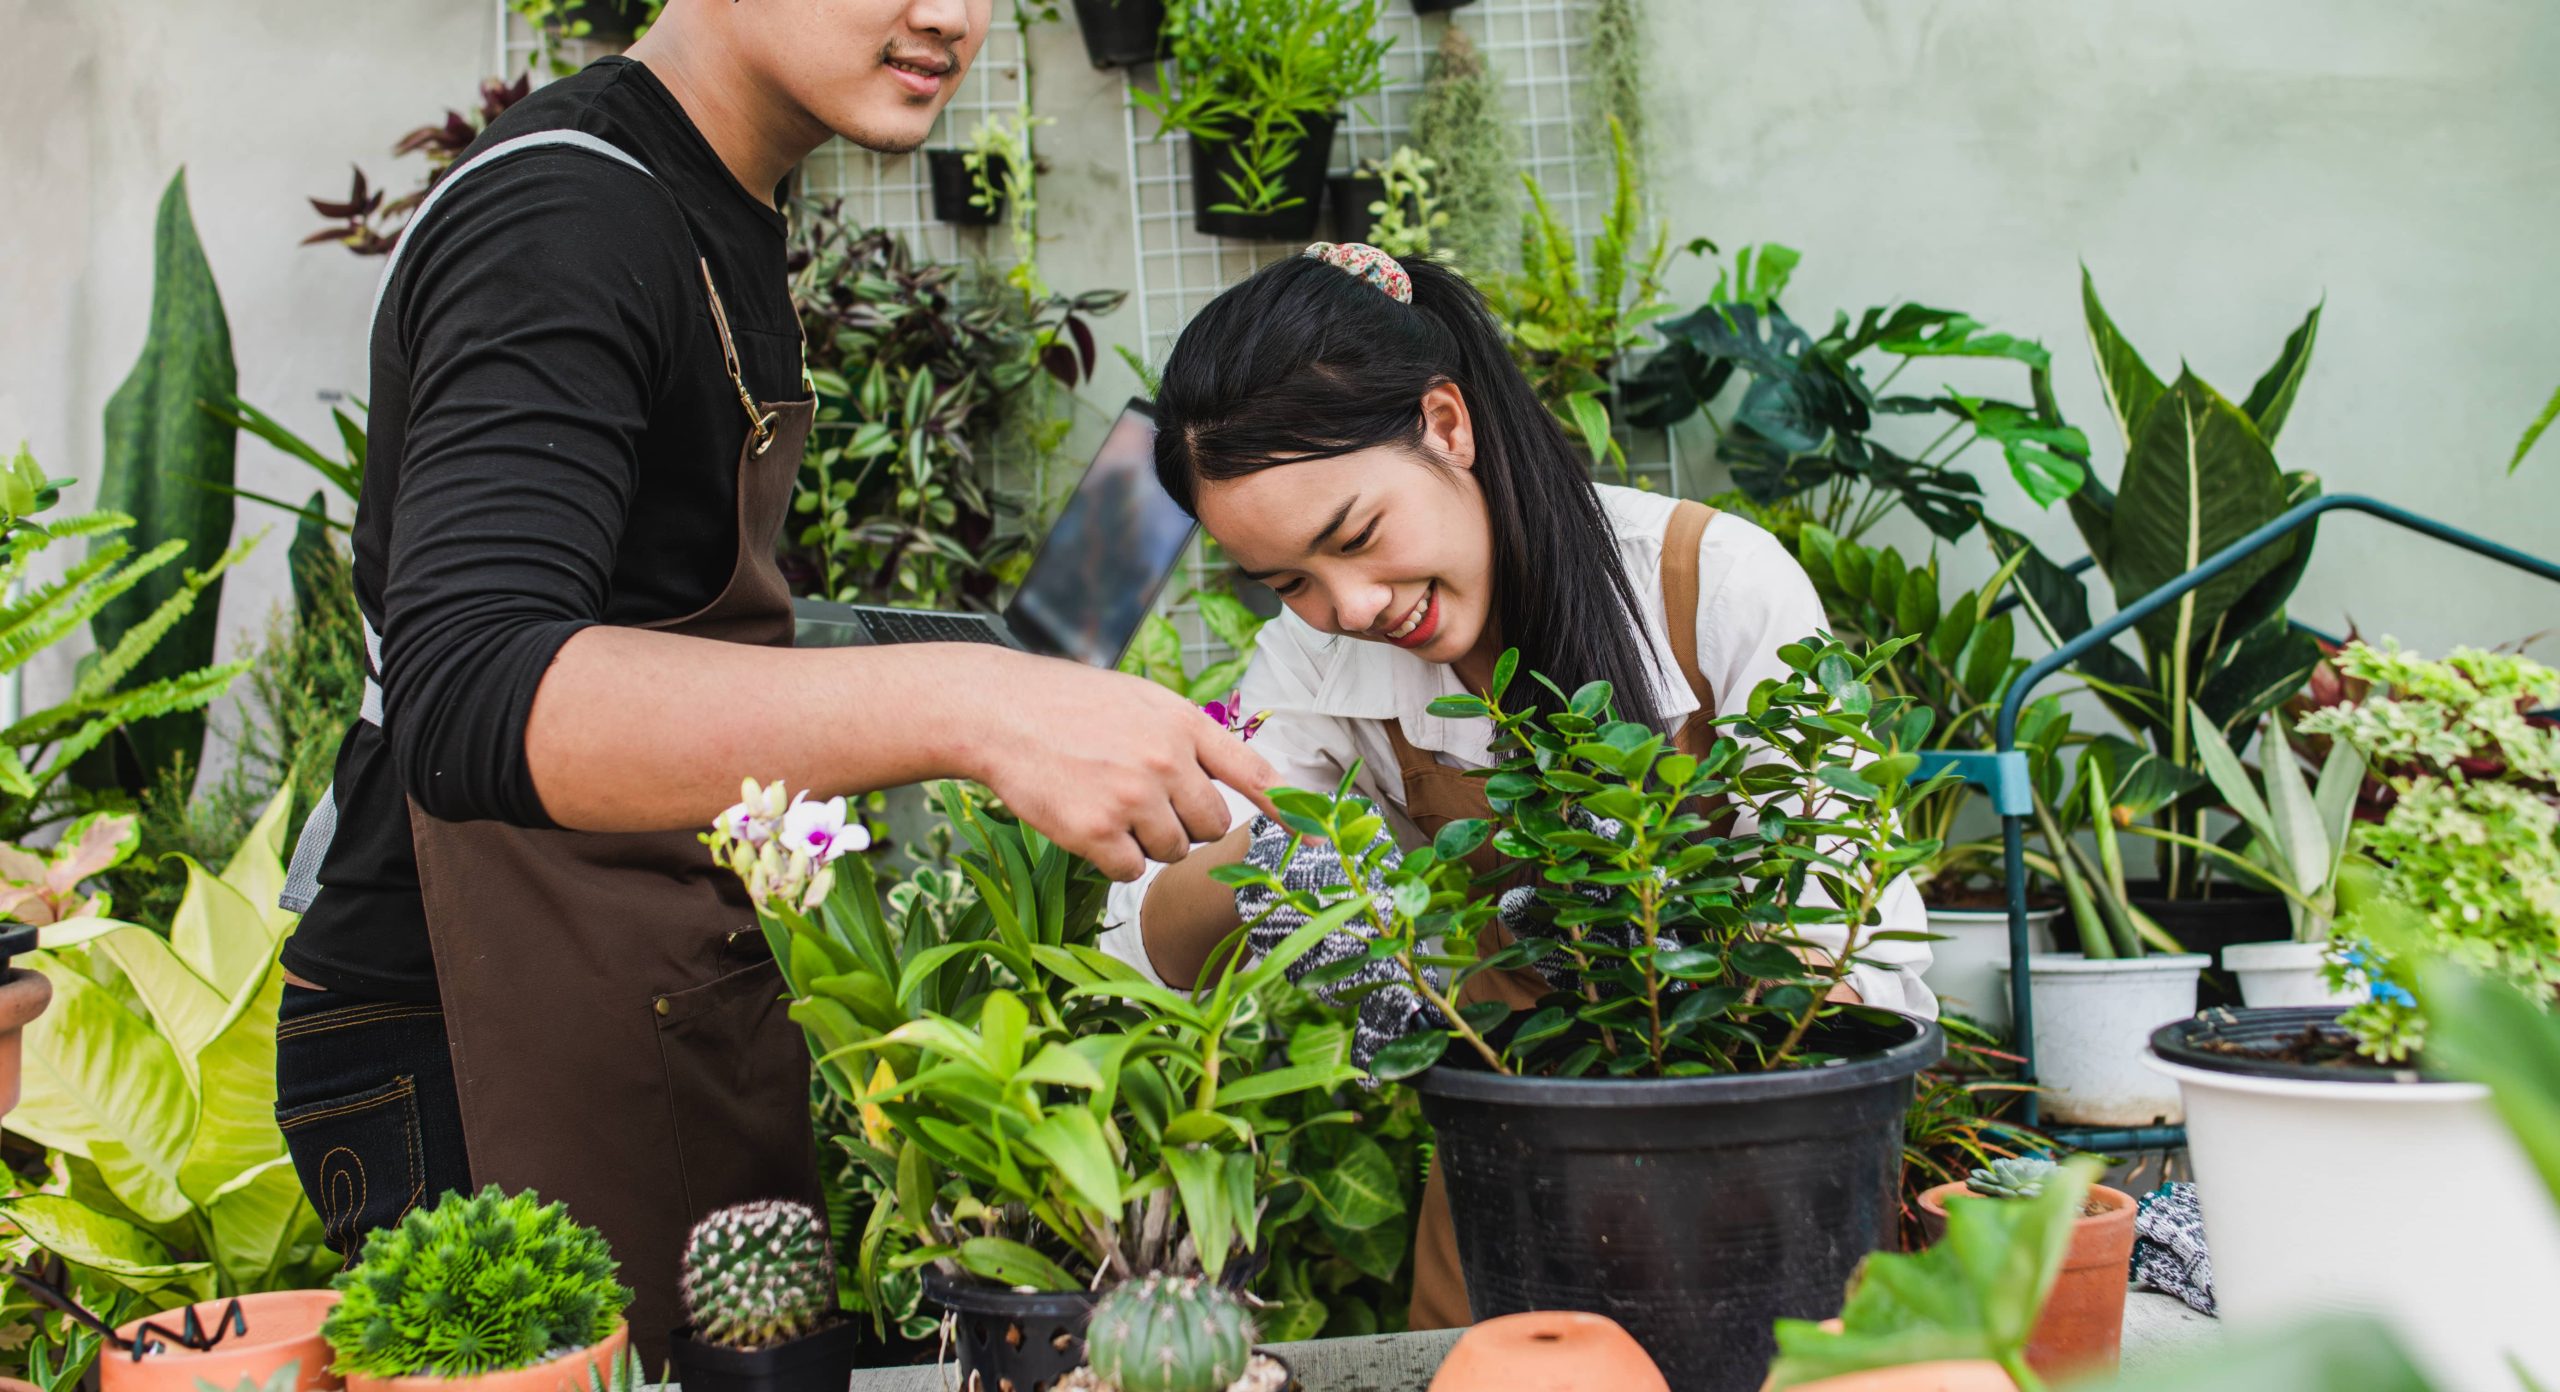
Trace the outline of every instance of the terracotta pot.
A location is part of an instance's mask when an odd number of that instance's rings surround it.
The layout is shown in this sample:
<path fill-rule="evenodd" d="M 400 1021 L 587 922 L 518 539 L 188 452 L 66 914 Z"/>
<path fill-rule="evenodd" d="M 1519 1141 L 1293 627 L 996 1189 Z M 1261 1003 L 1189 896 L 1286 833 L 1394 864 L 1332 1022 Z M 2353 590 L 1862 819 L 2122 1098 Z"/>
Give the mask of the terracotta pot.
<path fill-rule="evenodd" d="M 2029 1364 L 2040 1376 L 2055 1378 L 2117 1369 L 2138 1204 L 2130 1195 L 2107 1186 L 2092 1185 L 2090 1199 L 2106 1204 L 2106 1212 L 2076 1220 L 2062 1271 L 2030 1338 L 2026 1353 Z M 1947 1199 L 1969 1194 L 1963 1182 L 1934 1186 L 1918 1198 L 1932 1242 L 1943 1232 Z M 2002 1201 L 1971 1195 L 1971 1201 Z"/>
<path fill-rule="evenodd" d="M 248 1295 L 238 1299 L 247 1334 L 227 1334 L 210 1350 L 199 1352 L 162 1344 L 138 1361 L 111 1349 L 102 1351 L 99 1362 L 101 1392 L 193 1392 L 199 1379 L 230 1392 L 245 1378 L 262 1384 L 288 1363 L 297 1363 L 296 1392 L 335 1392 L 343 1381 L 329 1370 L 335 1354 L 320 1333 L 322 1322 L 340 1297 L 335 1290 L 292 1290 Z M 128 1341 L 137 1337 L 146 1322 L 169 1332 L 182 1327 L 187 1311 L 179 1308 L 129 1321 L 116 1331 Z M 232 1302 L 219 1299 L 193 1306 L 197 1318 L 208 1333 Z"/>
<path fill-rule="evenodd" d="M 347 1392 L 581 1392 L 589 1392 L 589 1370 L 594 1368 L 608 1387 L 628 1345 L 628 1323 L 617 1323 L 613 1331 L 598 1343 L 531 1367 L 468 1377 L 447 1378 L 425 1375 L 385 1378 L 357 1374 L 346 1379 Z"/>
<path fill-rule="evenodd" d="M 1599 1314 L 1565 1311 L 1535 1311 L 1488 1319 L 1469 1328 L 1448 1354 L 1429 1385 L 1429 1392 L 1669 1392 L 1664 1376 L 1637 1341 L 1615 1321 Z"/>
<path fill-rule="evenodd" d="M 0 980 L 0 1115 L 11 1109 L 20 1096 L 23 1028 L 45 1009 L 53 992 L 48 979 L 29 968 L 10 968 Z"/>

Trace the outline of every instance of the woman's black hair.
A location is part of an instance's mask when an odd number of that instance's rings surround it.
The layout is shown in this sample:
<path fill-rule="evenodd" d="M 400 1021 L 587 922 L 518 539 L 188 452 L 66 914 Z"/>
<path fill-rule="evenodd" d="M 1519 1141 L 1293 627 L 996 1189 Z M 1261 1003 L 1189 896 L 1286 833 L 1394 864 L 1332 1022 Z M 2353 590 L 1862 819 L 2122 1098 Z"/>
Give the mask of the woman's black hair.
<path fill-rule="evenodd" d="M 1618 716 L 1658 726 L 1638 603 L 1586 463 L 1513 362 L 1485 300 L 1458 272 L 1418 258 L 1404 263 L 1414 286 L 1411 306 L 1329 263 L 1301 256 L 1273 263 L 1217 296 L 1183 331 L 1164 370 L 1157 401 L 1156 467 L 1167 493 L 1196 516 L 1196 482 L 1231 479 L 1275 466 L 1333 458 L 1379 446 L 1399 446 L 1427 457 L 1421 397 L 1442 381 L 1458 386 L 1470 415 L 1476 450 L 1474 469 L 1490 517 L 1498 631 L 1520 654 L 1520 676 L 1508 693 L 1509 704 L 1551 710 L 1562 703 L 1529 673 L 1542 673 L 1567 693 L 1594 679 L 1611 682 Z"/>

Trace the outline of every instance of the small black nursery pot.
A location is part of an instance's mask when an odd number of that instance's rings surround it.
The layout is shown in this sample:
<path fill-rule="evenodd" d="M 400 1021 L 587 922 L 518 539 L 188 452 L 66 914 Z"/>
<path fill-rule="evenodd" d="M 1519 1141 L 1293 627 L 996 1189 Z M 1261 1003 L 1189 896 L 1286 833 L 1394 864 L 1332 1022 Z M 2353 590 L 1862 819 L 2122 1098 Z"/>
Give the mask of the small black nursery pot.
<path fill-rule="evenodd" d="M 1084 1363 L 1084 1329 L 1099 1295 L 1087 1291 L 1021 1292 L 983 1282 L 958 1280 L 930 1271 L 924 1277 L 925 1297 L 953 1314 L 959 1385 L 963 1387 L 1011 1387 L 1023 1392 L 1053 1388 L 1056 1380 Z"/>
<path fill-rule="evenodd" d="M 1326 172 L 1338 118 L 1334 115 L 1304 115 L 1304 138 L 1279 180 L 1283 199 L 1297 199 L 1291 206 L 1261 214 L 1212 210 L 1218 206 L 1241 203 L 1228 182 L 1231 175 L 1241 181 L 1240 146 L 1235 139 L 1207 140 L 1193 137 L 1190 154 L 1195 228 L 1205 235 L 1264 241 L 1306 241 L 1315 234 L 1326 189 Z"/>
<path fill-rule="evenodd" d="M 1162 37 L 1166 10 L 1162 0 L 1074 0 L 1074 6 L 1089 58 L 1096 69 L 1140 66 L 1158 62 L 1169 54 Z"/>
<path fill-rule="evenodd" d="M 1413 8 L 1415 12 L 1421 14 L 1442 13 L 1473 4 L 1476 0 L 1413 0 Z"/>
<path fill-rule="evenodd" d="M 998 222 L 1002 214 L 1007 165 L 1001 155 L 987 155 L 988 186 L 996 192 L 992 206 L 980 207 L 973 203 L 978 184 L 966 164 L 966 152 L 950 149 L 933 149 L 926 152 L 932 208 L 936 220 L 959 226 L 991 226 Z"/>
<path fill-rule="evenodd" d="M 695 1340 L 690 1327 L 677 1329 L 670 1342 L 670 1357 L 676 1380 L 687 1392 L 842 1392 L 866 1350 L 868 1327 L 863 1318 L 841 1317 L 817 1332 L 771 1348 L 740 1350 Z"/>

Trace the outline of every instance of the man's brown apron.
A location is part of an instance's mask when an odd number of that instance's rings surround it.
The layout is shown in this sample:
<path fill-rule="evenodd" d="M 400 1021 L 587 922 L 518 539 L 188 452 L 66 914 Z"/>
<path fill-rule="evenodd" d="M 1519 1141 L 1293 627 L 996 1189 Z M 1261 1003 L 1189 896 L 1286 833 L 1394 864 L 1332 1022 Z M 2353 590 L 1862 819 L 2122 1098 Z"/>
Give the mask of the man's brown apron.
<path fill-rule="evenodd" d="M 818 1198 L 809 1108 L 809 1058 L 800 1028 L 787 1018 L 783 982 L 739 879 L 716 865 L 694 830 L 623 834 L 524 829 L 491 821 L 443 822 L 411 803 L 409 816 L 474 1183 L 537 1191 L 603 1232 L 637 1296 L 629 1313 L 632 1341 L 655 1366 L 681 1317 L 676 1295 L 682 1242 L 693 1222 L 724 1205 L 771 1197 Z M 737 459 L 736 561 L 723 591 L 695 614 L 636 626 L 731 643 L 789 646 L 794 622 L 775 550 L 814 415 L 814 400 L 758 405 L 744 383 L 728 324 L 706 263 L 703 282 L 730 376 L 753 425 Z"/>
<path fill-rule="evenodd" d="M 1698 562 L 1701 538 L 1716 509 L 1685 499 L 1676 504 L 1662 546 L 1661 580 L 1668 634 L 1677 666 L 1700 705 L 1674 736 L 1675 747 L 1701 758 L 1715 741 L 1715 696 L 1698 673 L 1696 616 L 1700 605 Z M 1446 1189 L 1436 1156 L 1425 1183 L 1415 1241 L 1415 1282 L 1409 1318 L 1412 1330 L 1460 1327 L 1472 1322 Z M 1385 727 L 1404 783 L 1404 813 L 1427 838 L 1452 821 L 1490 816 L 1483 782 L 1411 745 L 1398 720 Z M 1515 1010 L 1531 1009 L 1551 988 L 1534 969 L 1480 972 L 1469 979 L 1459 996 L 1462 1005 L 1497 999 Z M 1479 953 L 1488 955 L 1510 942 L 1509 934 L 1496 925 L 1483 935 Z M 1470 864 L 1481 875 L 1499 861 L 1488 845 L 1470 857 Z"/>

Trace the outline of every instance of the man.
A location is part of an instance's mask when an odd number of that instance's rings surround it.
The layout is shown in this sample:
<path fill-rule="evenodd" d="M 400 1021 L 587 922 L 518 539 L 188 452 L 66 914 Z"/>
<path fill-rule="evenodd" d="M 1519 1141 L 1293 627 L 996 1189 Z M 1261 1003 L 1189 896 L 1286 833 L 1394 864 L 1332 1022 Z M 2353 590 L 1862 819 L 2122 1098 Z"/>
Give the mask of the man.
<path fill-rule="evenodd" d="M 918 147 L 984 40 L 992 0 L 675 0 L 633 50 L 537 92 L 493 124 L 414 217 L 383 280 L 372 338 L 371 455 L 354 537 L 356 583 L 378 687 L 340 749 L 333 800 L 300 851 L 279 1038 L 279 1123 L 338 1251 L 452 1187 L 534 1188 L 605 1232 L 637 1292 L 633 1337 L 654 1359 L 675 1322 L 675 1262 L 686 1226 L 720 1204 L 815 1191 L 805 1051 L 741 891 L 694 839 L 751 775 L 827 794 L 954 776 L 985 782 L 1030 823 L 1122 879 L 1224 832 L 1228 816 L 1211 780 L 1264 788 L 1269 768 L 1171 692 L 1119 675 L 970 643 L 796 651 L 774 549 L 812 414 L 774 192 L 801 158 L 834 134 L 885 152 Z"/>

